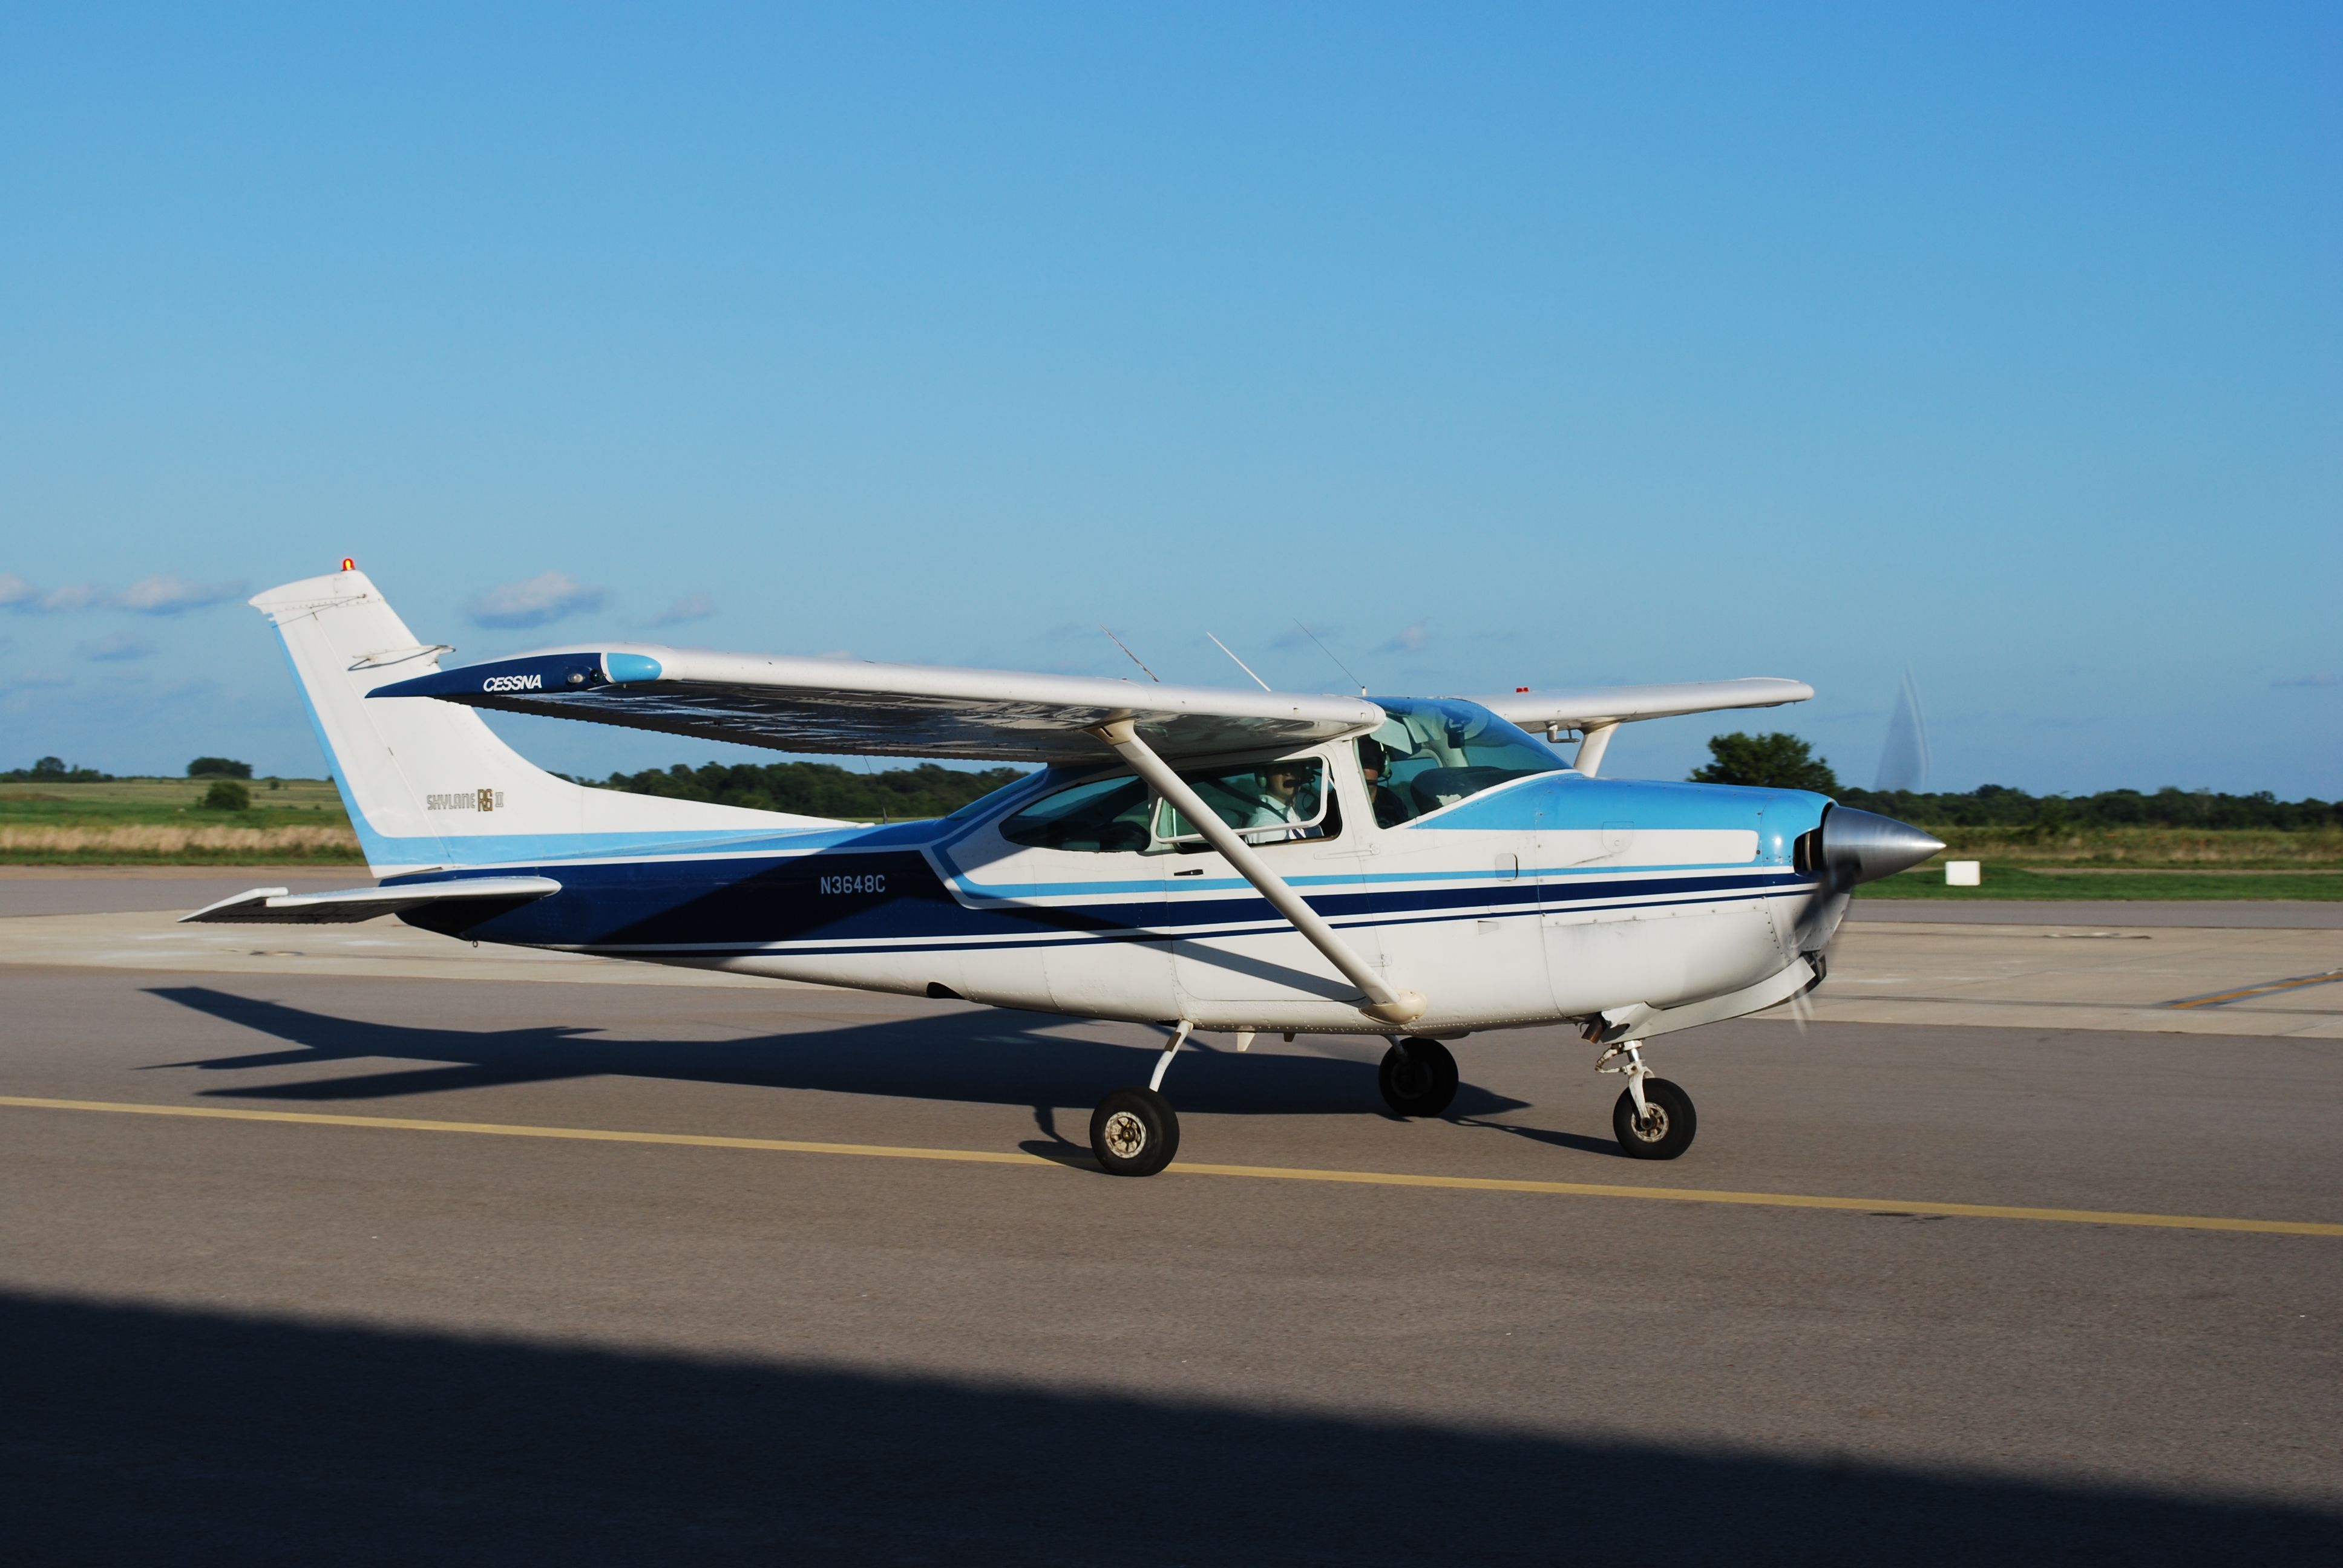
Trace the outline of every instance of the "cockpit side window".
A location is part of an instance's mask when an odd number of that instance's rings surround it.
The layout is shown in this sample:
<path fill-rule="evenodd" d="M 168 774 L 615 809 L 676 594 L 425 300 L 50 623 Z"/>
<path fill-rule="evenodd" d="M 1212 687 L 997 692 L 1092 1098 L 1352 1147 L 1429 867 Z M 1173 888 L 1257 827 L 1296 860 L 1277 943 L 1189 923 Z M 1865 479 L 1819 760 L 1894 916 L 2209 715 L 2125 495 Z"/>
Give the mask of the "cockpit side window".
<path fill-rule="evenodd" d="M 1388 719 L 1374 735 L 1356 742 L 1363 774 L 1379 826 L 1392 828 L 1513 780 L 1564 769 L 1557 754 L 1523 731 L 1476 704 L 1449 700 L 1376 699 Z"/>
<path fill-rule="evenodd" d="M 1331 837 L 1340 832 L 1339 819 L 1332 816 L 1332 797 L 1324 787 L 1324 765 L 1318 757 L 1228 765 L 1195 771 L 1182 769 L 1181 777 L 1230 829 L 1247 843 L 1261 844 Z M 1155 827 L 1157 840 L 1182 848 L 1204 847 L 1197 828 L 1167 801 L 1159 801 Z"/>

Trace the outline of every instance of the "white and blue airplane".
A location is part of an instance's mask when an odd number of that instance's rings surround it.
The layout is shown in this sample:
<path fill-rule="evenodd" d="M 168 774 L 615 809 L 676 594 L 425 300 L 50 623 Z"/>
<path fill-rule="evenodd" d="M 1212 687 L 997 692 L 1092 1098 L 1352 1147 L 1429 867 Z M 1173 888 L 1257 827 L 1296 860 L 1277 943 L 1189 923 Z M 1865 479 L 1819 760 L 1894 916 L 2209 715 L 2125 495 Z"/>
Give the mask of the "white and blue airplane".
<path fill-rule="evenodd" d="M 1168 1035 L 1150 1083 L 1108 1093 L 1091 1120 L 1092 1151 L 1109 1173 L 1152 1175 L 1175 1156 L 1180 1125 L 1161 1090 L 1172 1059 L 1195 1029 L 1232 1031 L 1240 1051 L 1260 1032 L 1383 1035 L 1382 1092 L 1399 1115 L 1438 1116 L 1458 1087 L 1449 1041 L 1483 1030 L 1569 1023 L 1603 1049 L 1597 1070 L 1624 1075 L 1613 1126 L 1629 1156 L 1670 1160 L 1694 1140 L 1692 1101 L 1643 1061 L 1644 1041 L 1792 1001 L 1823 979 L 1823 954 L 1855 885 L 1915 865 L 1944 846 L 1918 829 L 1807 792 L 1598 778 L 1608 739 L 1626 721 L 1805 700 L 1809 686 L 1776 678 L 1426 699 L 1212 689 L 1111 679 L 598 644 L 442 669 L 448 647 L 418 641 L 366 576 L 346 560 L 339 572 L 273 588 L 250 600 L 277 628 L 377 887 L 315 894 L 256 889 L 184 917 L 190 921 L 339 922 L 391 915 L 449 937 L 1160 1026 Z M 492 734 L 474 707 L 582 719 L 780 750 L 1033 762 L 1039 770 L 941 819 L 875 826 L 586 788 L 538 769 Z"/>

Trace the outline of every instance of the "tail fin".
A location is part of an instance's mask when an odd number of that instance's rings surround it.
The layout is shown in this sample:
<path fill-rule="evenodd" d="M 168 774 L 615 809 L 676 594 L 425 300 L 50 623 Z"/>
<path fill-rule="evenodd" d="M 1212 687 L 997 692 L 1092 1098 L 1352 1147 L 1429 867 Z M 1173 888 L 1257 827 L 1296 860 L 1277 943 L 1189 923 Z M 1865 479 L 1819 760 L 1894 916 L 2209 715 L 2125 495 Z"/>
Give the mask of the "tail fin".
<path fill-rule="evenodd" d="M 603 790 L 575 785 L 534 767 L 492 733 L 475 710 L 427 699 L 364 700 L 374 688 L 434 671 L 448 646 L 420 643 L 362 572 L 347 570 L 266 590 L 248 601 L 271 620 L 280 636 L 371 870 L 379 878 L 456 867 L 526 864 L 668 849 L 682 852 L 761 834 L 841 825 L 828 819 Z"/>

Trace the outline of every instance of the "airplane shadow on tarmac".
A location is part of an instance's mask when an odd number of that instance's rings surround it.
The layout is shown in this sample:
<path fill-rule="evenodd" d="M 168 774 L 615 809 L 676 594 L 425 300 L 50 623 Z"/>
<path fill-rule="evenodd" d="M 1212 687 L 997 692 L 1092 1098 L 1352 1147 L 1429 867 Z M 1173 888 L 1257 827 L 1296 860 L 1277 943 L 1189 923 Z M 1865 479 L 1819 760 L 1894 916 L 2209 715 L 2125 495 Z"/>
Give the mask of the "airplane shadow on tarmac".
<path fill-rule="evenodd" d="M 1690 1564 L 2047 1562 L 2157 1564 L 2343 1562 L 2343 1516 L 2282 1504 L 1605 1438 L 1488 1431 L 820 1366 L 579 1347 L 0 1292 L 0 1452 L 7 1454 L 11 1503 L 0 1514 L 0 1554 L 14 1562 L 500 1563 L 525 1562 L 1053 1564 Z"/>
<path fill-rule="evenodd" d="M 411 1061 L 429 1064 L 206 1090 L 205 1097 L 320 1102 L 357 1101 L 600 1076 L 620 1076 L 1031 1107 L 1043 1139 L 1025 1146 L 1032 1152 L 1088 1155 L 1085 1129 L 1070 1137 L 1057 1125 L 1056 1107 L 1089 1104 L 1112 1088 L 1146 1081 L 1159 1053 L 1156 1048 L 1044 1032 L 1070 1021 L 1050 1015 L 967 1009 L 714 1041 L 626 1037 L 582 1026 L 465 1030 L 342 1017 L 198 986 L 149 987 L 150 995 L 284 1041 L 293 1048 L 159 1064 L 160 1068 L 236 1072 L 347 1062 Z M 1174 1081 L 1180 1110 L 1202 1114 L 1385 1114 L 1373 1061 L 1263 1050 L 1242 1054 L 1198 1044 L 1182 1052 Z M 1487 1120 L 1527 1104 L 1468 1083 L 1461 1085 L 1447 1119 L 1584 1152 L 1617 1156 L 1613 1141 Z"/>

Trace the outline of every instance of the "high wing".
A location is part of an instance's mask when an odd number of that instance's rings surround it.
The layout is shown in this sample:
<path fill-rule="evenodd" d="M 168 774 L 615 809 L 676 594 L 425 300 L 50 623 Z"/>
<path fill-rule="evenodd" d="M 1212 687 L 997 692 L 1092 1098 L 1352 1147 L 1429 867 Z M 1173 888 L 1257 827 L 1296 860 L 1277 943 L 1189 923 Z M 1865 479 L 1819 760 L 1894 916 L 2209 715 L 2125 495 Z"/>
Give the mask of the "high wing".
<path fill-rule="evenodd" d="M 588 720 L 797 752 L 935 757 L 1041 763 L 1101 760 L 1104 748 L 1090 730 L 1128 718 L 1149 746 L 1166 757 L 1196 756 L 1268 746 L 1296 747 L 1371 731 L 1383 721 L 1383 711 L 1364 699 L 1141 684 L 1121 679 L 714 652 L 618 645 L 588 649 L 551 650 L 436 673 L 374 689 L 369 699 L 430 698 L 481 708 Z"/>
<path fill-rule="evenodd" d="M 1565 728 L 1580 729 L 1584 735 L 1574 766 L 1591 778 L 1598 772 L 1612 737 L 1621 723 L 1731 709 L 1769 707 L 1812 699 L 1813 688 L 1802 682 L 1779 678 L 1745 678 L 1728 680 L 1509 693 L 1469 698 L 1512 722 L 1528 728 L 1543 728 L 1553 739 Z"/>
<path fill-rule="evenodd" d="M 1808 684 L 1779 678 L 1745 678 L 1726 680 L 1519 692 L 1466 698 L 1523 728 L 1569 727 L 1587 729 L 1625 722 L 1731 709 L 1771 707 L 1810 699 L 1815 694 Z"/>

